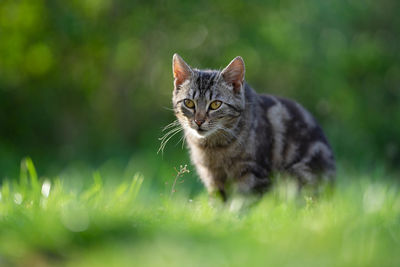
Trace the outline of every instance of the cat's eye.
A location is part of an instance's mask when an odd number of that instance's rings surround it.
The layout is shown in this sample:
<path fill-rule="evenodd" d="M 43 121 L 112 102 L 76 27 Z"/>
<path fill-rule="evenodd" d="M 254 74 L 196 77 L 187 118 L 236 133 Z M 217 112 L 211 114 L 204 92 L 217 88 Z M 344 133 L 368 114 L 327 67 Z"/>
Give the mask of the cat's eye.
<path fill-rule="evenodd" d="M 194 108 L 195 105 L 193 101 L 188 99 L 185 99 L 184 102 L 185 106 L 189 108 Z"/>
<path fill-rule="evenodd" d="M 215 110 L 219 108 L 221 106 L 222 102 L 217 100 L 218 101 L 214 101 L 209 105 L 211 106 L 209 106 L 211 110 Z"/>

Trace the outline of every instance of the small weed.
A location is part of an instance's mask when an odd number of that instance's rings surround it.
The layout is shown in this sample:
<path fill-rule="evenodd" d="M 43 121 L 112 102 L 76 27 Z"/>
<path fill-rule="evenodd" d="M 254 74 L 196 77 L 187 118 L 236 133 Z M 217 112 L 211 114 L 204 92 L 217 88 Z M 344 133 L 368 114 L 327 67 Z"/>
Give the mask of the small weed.
<path fill-rule="evenodd" d="M 184 165 L 180 165 L 179 167 L 179 171 L 175 166 L 174 168 L 176 172 L 176 177 L 175 175 L 174 181 L 171 188 L 170 197 L 177 191 L 176 188 L 177 183 L 182 183 L 185 181 L 181 179 L 184 175 L 186 173 L 190 173 L 190 170 L 188 169 L 186 164 Z"/>

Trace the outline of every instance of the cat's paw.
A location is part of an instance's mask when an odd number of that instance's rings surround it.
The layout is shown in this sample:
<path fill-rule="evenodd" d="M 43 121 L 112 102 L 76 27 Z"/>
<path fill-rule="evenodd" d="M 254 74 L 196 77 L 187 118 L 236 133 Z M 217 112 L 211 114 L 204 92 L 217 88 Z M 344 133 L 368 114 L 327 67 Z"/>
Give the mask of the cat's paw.
<path fill-rule="evenodd" d="M 240 212 L 244 207 L 246 200 L 242 197 L 234 197 L 230 203 L 229 207 L 229 211 L 235 213 Z"/>

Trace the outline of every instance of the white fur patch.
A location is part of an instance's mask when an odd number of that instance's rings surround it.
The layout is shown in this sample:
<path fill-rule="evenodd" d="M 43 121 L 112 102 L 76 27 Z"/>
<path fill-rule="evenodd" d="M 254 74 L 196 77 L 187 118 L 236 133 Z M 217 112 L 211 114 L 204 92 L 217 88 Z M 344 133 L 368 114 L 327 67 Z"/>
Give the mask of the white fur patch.
<path fill-rule="evenodd" d="M 206 168 L 199 164 L 196 164 L 197 171 L 201 180 L 207 189 L 209 193 L 212 193 L 216 191 L 217 190 L 217 186 L 214 181 L 212 173 L 210 173 L 210 170 Z M 198 153 L 198 151 L 194 152 L 193 150 L 192 153 Z"/>
<path fill-rule="evenodd" d="M 190 135 L 194 136 L 195 138 L 202 139 L 206 137 L 206 135 L 202 135 L 200 134 L 194 129 L 190 127 L 187 127 L 186 129 Z"/>
<path fill-rule="evenodd" d="M 190 85 L 191 80 L 190 79 L 186 79 L 185 81 L 181 83 L 182 88 L 183 87 L 188 85 L 189 83 Z"/>
<path fill-rule="evenodd" d="M 189 126 L 188 126 L 184 129 L 187 130 L 189 134 L 196 138 L 201 139 L 202 139 L 206 138 L 212 134 L 216 131 L 215 129 L 209 130 L 205 132 L 202 134 L 201 134 L 196 130 L 192 128 Z"/>
<path fill-rule="evenodd" d="M 277 101 L 275 105 L 270 108 L 267 115 L 271 123 L 273 131 L 274 136 L 273 137 L 274 141 L 273 152 L 273 163 L 275 167 L 279 167 L 282 163 L 283 159 L 282 158 L 282 153 L 284 145 L 286 128 L 285 126 L 285 122 L 290 119 L 290 115 L 285 107 L 278 101 Z"/>

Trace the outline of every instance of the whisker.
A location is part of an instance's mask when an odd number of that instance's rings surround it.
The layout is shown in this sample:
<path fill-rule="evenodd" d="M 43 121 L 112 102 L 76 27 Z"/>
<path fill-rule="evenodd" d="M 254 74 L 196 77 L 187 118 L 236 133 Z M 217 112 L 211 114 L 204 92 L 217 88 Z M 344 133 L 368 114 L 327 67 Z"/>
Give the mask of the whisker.
<path fill-rule="evenodd" d="M 185 141 L 186 143 L 187 136 L 186 132 L 184 132 L 182 140 L 182 144 L 181 149 L 185 148 L 184 147 Z"/>
<path fill-rule="evenodd" d="M 162 107 L 162 108 L 170 111 L 174 111 L 174 109 L 172 108 L 167 107 L 163 106 Z"/>
<path fill-rule="evenodd" d="M 162 140 L 159 150 L 158 149 L 157 154 L 161 151 L 163 153 L 165 147 L 169 140 L 183 129 L 181 128 L 171 134 L 168 138 Z"/>
<path fill-rule="evenodd" d="M 175 126 L 179 125 L 179 121 L 178 120 L 174 120 L 174 121 L 166 125 L 162 130 L 163 131 L 164 131 L 174 126 Z"/>
<path fill-rule="evenodd" d="M 180 126 L 177 127 L 170 130 L 161 137 L 157 139 L 162 140 L 166 138 L 166 137 L 175 131 L 178 130 L 182 129 L 182 127 Z"/>
<path fill-rule="evenodd" d="M 162 137 L 158 138 L 161 142 L 159 150 L 157 152 L 158 154 L 160 150 L 164 151 L 163 150 L 166 144 L 170 138 L 170 137 L 174 136 L 174 135 L 182 130 L 182 127 L 180 126 L 177 127 L 170 130 L 165 134 Z"/>
<path fill-rule="evenodd" d="M 176 147 L 182 140 L 182 150 L 183 148 L 183 147 L 185 135 L 183 135 L 175 145 Z"/>

